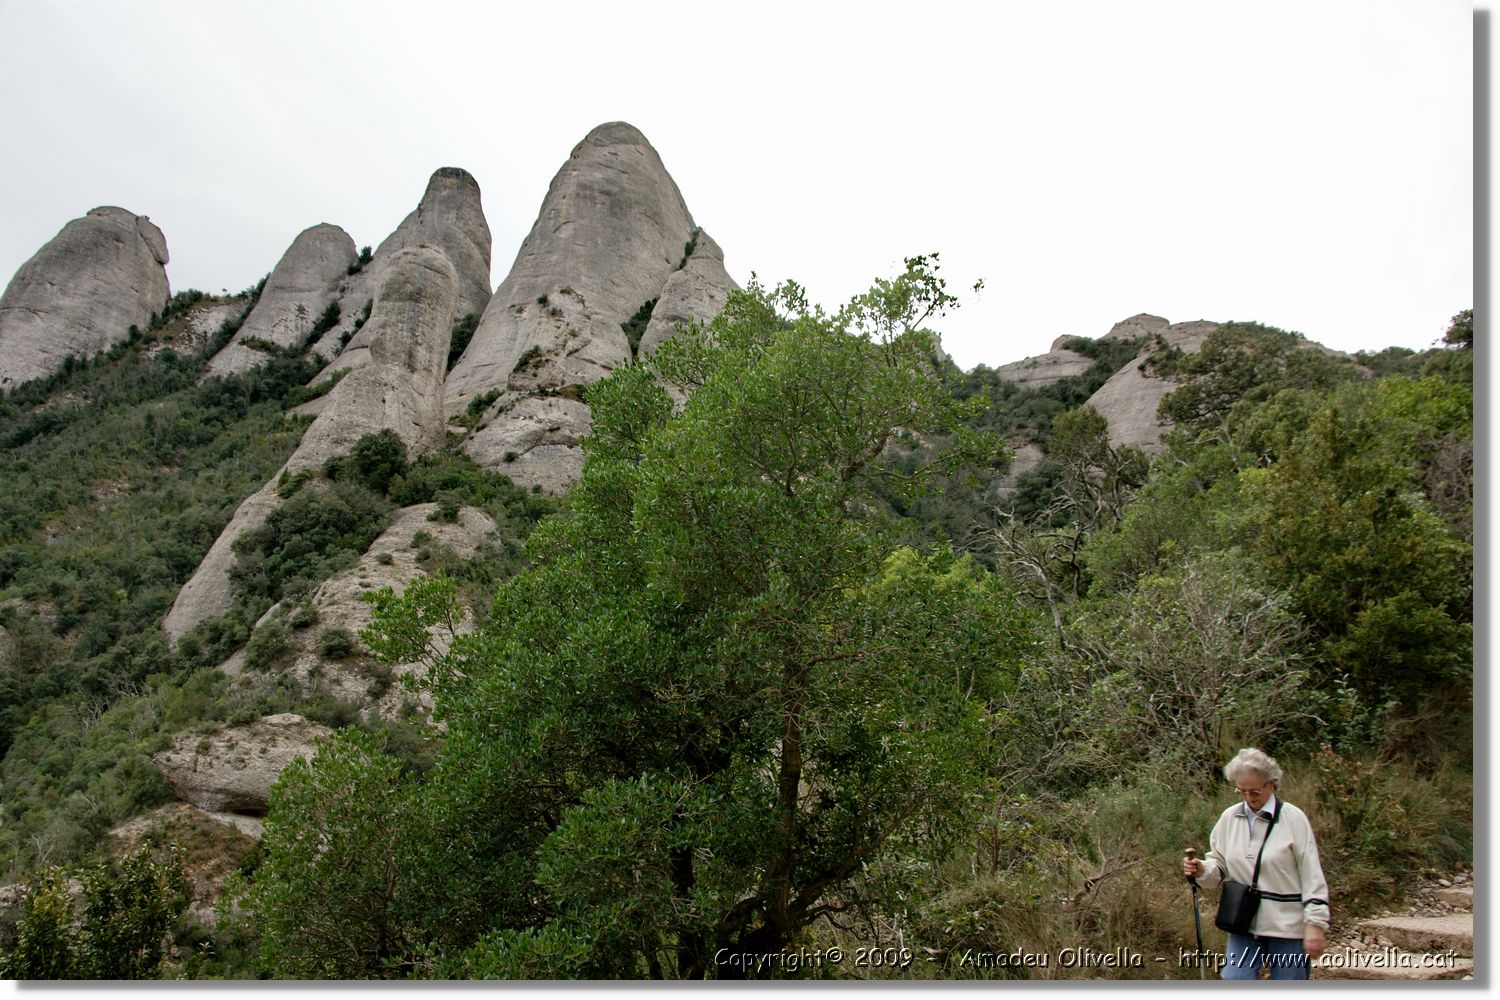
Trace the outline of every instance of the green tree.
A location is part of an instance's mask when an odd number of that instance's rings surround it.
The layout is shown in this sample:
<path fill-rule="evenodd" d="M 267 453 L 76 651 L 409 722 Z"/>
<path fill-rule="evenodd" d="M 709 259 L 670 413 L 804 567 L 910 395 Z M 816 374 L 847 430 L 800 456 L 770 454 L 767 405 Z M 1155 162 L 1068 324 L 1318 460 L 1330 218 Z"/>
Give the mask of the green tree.
<path fill-rule="evenodd" d="M 189 887 L 179 852 L 173 847 L 164 861 L 155 857 L 149 844 L 116 862 L 107 862 L 84 871 L 80 877 L 81 915 L 76 910 L 68 878 L 60 867 L 47 869 L 26 887 L 15 946 L 0 956 L 0 975 L 12 979 L 90 979 L 113 980 L 153 978 L 160 970 L 167 936 L 188 903 Z"/>
<path fill-rule="evenodd" d="M 272 791 L 269 814 L 261 842 L 265 857 L 251 885 L 230 885 L 226 901 L 237 897 L 258 915 L 261 938 L 260 962 L 275 975 L 299 978 L 369 978 L 409 971 L 416 931 L 412 920 L 402 911 L 400 893 L 417 878 L 403 847 L 418 840 L 409 809 L 410 784 L 403 779 L 400 762 L 382 750 L 377 737 L 348 728 L 320 746 L 314 761 L 296 760 L 284 770 Z"/>
<path fill-rule="evenodd" d="M 1254 405 L 1286 389 L 1303 389 L 1324 392 L 1359 375 L 1358 369 L 1346 360 L 1341 360 L 1299 335 L 1254 323 L 1226 323 L 1208 334 L 1198 352 L 1190 354 L 1171 353 L 1151 360 L 1155 371 L 1184 385 L 1165 396 L 1158 409 L 1161 417 L 1197 431 L 1216 430 L 1224 424 L 1235 405 Z"/>
<path fill-rule="evenodd" d="M 899 548 L 870 492 L 873 477 L 892 475 L 877 460 L 900 427 L 943 427 L 958 443 L 912 481 L 994 457 L 1000 444 L 964 430 L 963 414 L 933 375 L 923 323 L 950 303 L 933 261 L 921 258 L 833 315 L 808 307 L 796 285 L 735 293 L 710 328 L 693 330 L 589 389 L 594 426 L 569 516 L 543 523 L 527 547 L 536 566 L 505 584 L 486 627 L 456 639 L 430 675 L 447 742 L 421 793 L 423 888 L 444 901 L 447 926 L 467 928 L 473 949 L 458 960 L 466 975 L 713 976 L 737 972 L 715 955 L 778 953 L 821 916 L 859 907 L 879 896 L 872 873 L 896 844 L 914 856 L 950 845 L 990 763 L 991 704 L 1035 645 L 1034 617 L 1018 608 L 990 574 L 946 551 L 923 555 Z M 404 660 L 430 653 L 424 626 L 446 619 L 449 599 L 439 586 L 425 600 L 386 600 L 384 633 L 371 647 Z M 324 806 L 281 798 L 272 826 L 304 829 Z M 298 879 L 318 879 L 322 858 L 282 865 L 270 840 L 268 866 Z M 266 891 L 267 924 L 292 927 L 297 909 Z M 451 960 L 461 935 L 441 943 Z"/>
<path fill-rule="evenodd" d="M 1242 520 L 1249 548 L 1272 585 L 1289 589 L 1331 661 L 1348 672 L 1367 696 L 1415 698 L 1453 684 L 1466 685 L 1472 614 L 1472 547 L 1450 530 L 1421 489 L 1423 467 L 1448 439 L 1467 439 L 1471 404 L 1466 388 L 1435 379 L 1413 380 L 1394 375 L 1378 382 L 1349 385 L 1333 395 L 1276 464 L 1243 473 Z"/>

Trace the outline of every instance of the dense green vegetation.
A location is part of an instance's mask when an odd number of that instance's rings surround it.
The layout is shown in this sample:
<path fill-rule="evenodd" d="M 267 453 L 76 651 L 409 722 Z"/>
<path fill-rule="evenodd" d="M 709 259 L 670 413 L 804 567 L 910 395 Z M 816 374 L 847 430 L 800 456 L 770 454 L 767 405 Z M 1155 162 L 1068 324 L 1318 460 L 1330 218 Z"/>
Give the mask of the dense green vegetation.
<path fill-rule="evenodd" d="M 0 400 L 7 491 L 0 501 L 4 817 L 0 855 L 31 888 L 22 924 L 0 932 L 7 967 L 58 977 L 111 967 L 123 975 L 165 974 L 150 948 L 180 911 L 169 857 L 101 864 L 104 831 L 171 797 L 148 757 L 174 734 L 291 710 L 342 728 L 312 761 L 292 764 L 275 789 L 263 841 L 241 864 L 218 928 L 171 931 L 202 946 L 177 975 L 329 977 L 945 977 L 1026 975 L 964 963 L 966 950 L 1131 949 L 1170 956 L 1193 943 L 1177 861 L 1229 801 L 1217 769 L 1239 746 L 1263 746 L 1289 771 L 1284 793 L 1312 816 L 1340 917 L 1401 898 L 1411 874 L 1472 860 L 1473 319 L 1460 313 L 1441 348 L 1339 357 L 1287 332 L 1247 322 L 1222 325 L 1193 356 L 1134 341 L 1073 341 L 1092 368 L 1036 391 L 932 362 L 926 326 L 952 304 L 932 259 L 921 258 L 833 314 L 808 305 L 795 285 L 734 293 L 723 315 L 586 390 L 594 421 L 582 481 L 564 505 L 521 490 L 453 449 L 412 457 L 392 433 L 370 435 L 338 461 L 278 483 L 283 506 L 238 547 L 236 608 L 169 649 L 155 624 L 241 498 L 266 480 L 295 444 L 314 362 L 280 351 L 250 375 L 199 382 L 204 355 L 169 347 L 190 300 L 116 350 Z M 437 522 L 473 505 L 497 520 L 501 540 L 469 561 L 422 540 L 426 581 L 375 598 L 378 626 L 358 637 L 299 602 L 319 581 L 354 562 L 398 507 L 434 502 Z M 441 736 L 278 684 L 274 666 L 288 632 L 299 630 L 329 659 L 424 660 Z M 1149 348 L 1153 372 L 1178 384 L 1161 409 L 1177 425 L 1159 456 L 1117 447 L 1087 399 L 1120 366 Z M 777 955 L 825 947 L 891 947 L 895 962 L 789 968 Z M 59 868 L 89 862 L 97 923 L 61 919 Z M 1035 441 L 1046 461 L 999 497 L 1008 441 Z M 140 928 L 123 966 L 97 959 L 106 926 Z M 212 667 L 248 641 L 256 683 L 235 683 Z M 436 644 L 469 606 L 478 628 Z M 1125 976 L 1197 975 L 1153 964 Z M 250 628 L 274 600 L 286 609 L 266 627 Z"/>
<path fill-rule="evenodd" d="M 418 503 L 479 507 L 499 523 L 502 540 L 480 560 L 459 560 L 437 546 L 422 549 L 421 564 L 460 579 L 468 599 L 483 605 L 500 580 L 521 565 L 519 541 L 555 504 L 480 468 L 455 448 L 409 461 L 394 435 L 371 435 L 323 475 L 282 484 L 287 500 L 263 530 L 246 541 L 233 574 L 240 591 L 231 612 L 190 632 L 174 649 L 158 627 L 165 612 L 243 498 L 271 477 L 295 447 L 308 421 L 288 411 L 317 392 L 304 388 L 323 363 L 295 352 L 276 351 L 250 373 L 202 379 L 206 361 L 235 331 L 230 322 L 209 343 L 183 350 L 190 308 L 206 302 L 201 292 L 179 293 L 152 328 L 100 356 L 0 397 L 0 458 L 8 487 L 0 493 L 0 765 L 4 794 L 0 857 L 12 881 L 45 864 L 81 862 L 96 857 L 111 826 L 172 799 L 171 791 L 149 758 L 179 732 L 291 710 L 336 726 L 356 721 L 358 707 L 284 687 L 270 675 L 251 685 L 234 685 L 215 667 L 251 638 L 251 627 L 272 602 L 307 590 L 360 555 L 394 507 Z"/>

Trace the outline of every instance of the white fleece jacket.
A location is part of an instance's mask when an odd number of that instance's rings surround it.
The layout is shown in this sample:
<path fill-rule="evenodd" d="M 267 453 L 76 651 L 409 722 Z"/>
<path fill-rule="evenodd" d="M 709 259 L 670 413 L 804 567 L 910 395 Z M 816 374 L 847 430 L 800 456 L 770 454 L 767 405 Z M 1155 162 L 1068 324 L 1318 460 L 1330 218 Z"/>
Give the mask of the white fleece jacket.
<path fill-rule="evenodd" d="M 1259 885 L 1263 898 L 1250 932 L 1259 936 L 1302 939 L 1306 924 L 1310 923 L 1328 929 L 1330 917 L 1327 884 L 1319 858 L 1312 827 L 1303 810 L 1283 800 L 1280 816 L 1272 828 L 1261 863 Z M 1203 859 L 1204 871 L 1199 880 L 1205 887 L 1216 887 L 1226 877 L 1248 885 L 1251 881 L 1256 856 L 1266 835 L 1266 820 L 1256 820 L 1253 845 L 1243 802 L 1226 809 L 1211 832 L 1209 854 Z M 1274 811 L 1277 800 L 1273 797 L 1264 808 Z"/>

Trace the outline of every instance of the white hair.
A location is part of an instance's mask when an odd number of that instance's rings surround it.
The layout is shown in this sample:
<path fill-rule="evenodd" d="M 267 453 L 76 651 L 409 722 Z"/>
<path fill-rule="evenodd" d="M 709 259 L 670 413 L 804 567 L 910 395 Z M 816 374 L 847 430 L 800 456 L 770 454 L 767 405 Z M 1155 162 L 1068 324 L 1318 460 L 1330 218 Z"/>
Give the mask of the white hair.
<path fill-rule="evenodd" d="M 1259 774 L 1263 780 L 1279 785 L 1283 777 L 1283 773 L 1275 759 L 1257 748 L 1243 748 L 1224 768 L 1224 775 L 1231 782 L 1237 782 L 1246 771 L 1253 771 Z"/>

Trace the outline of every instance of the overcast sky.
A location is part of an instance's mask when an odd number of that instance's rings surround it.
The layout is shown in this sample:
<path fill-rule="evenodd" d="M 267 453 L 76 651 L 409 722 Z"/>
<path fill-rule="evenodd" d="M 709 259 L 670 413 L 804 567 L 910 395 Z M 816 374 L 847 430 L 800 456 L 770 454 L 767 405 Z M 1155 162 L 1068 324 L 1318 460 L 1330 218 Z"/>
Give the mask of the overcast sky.
<path fill-rule="evenodd" d="M 1473 299 L 1473 9 L 1455 0 L 1375 0 L 1230 3 L 1184 0 L 958 3 L 542 4 L 227 2 L 0 2 L 0 275 L 6 278 L 67 222 L 104 203 L 149 215 L 167 235 L 173 289 L 240 290 L 266 274 L 300 230 L 324 220 L 344 227 L 359 245 L 378 244 L 415 205 L 435 167 L 462 166 L 477 176 L 494 242 L 492 285 L 503 279 L 559 165 L 594 124 L 623 118 L 646 133 L 737 280 L 798 278 L 816 299 L 833 306 L 915 253 L 939 250 L 951 286 L 987 285 L 939 326 L 960 365 L 1000 364 L 1044 351 L 1058 335 L 1103 336 L 1114 322 L 1141 311 L 1179 320 L 1260 320 L 1346 350 L 1429 346 Z"/>

